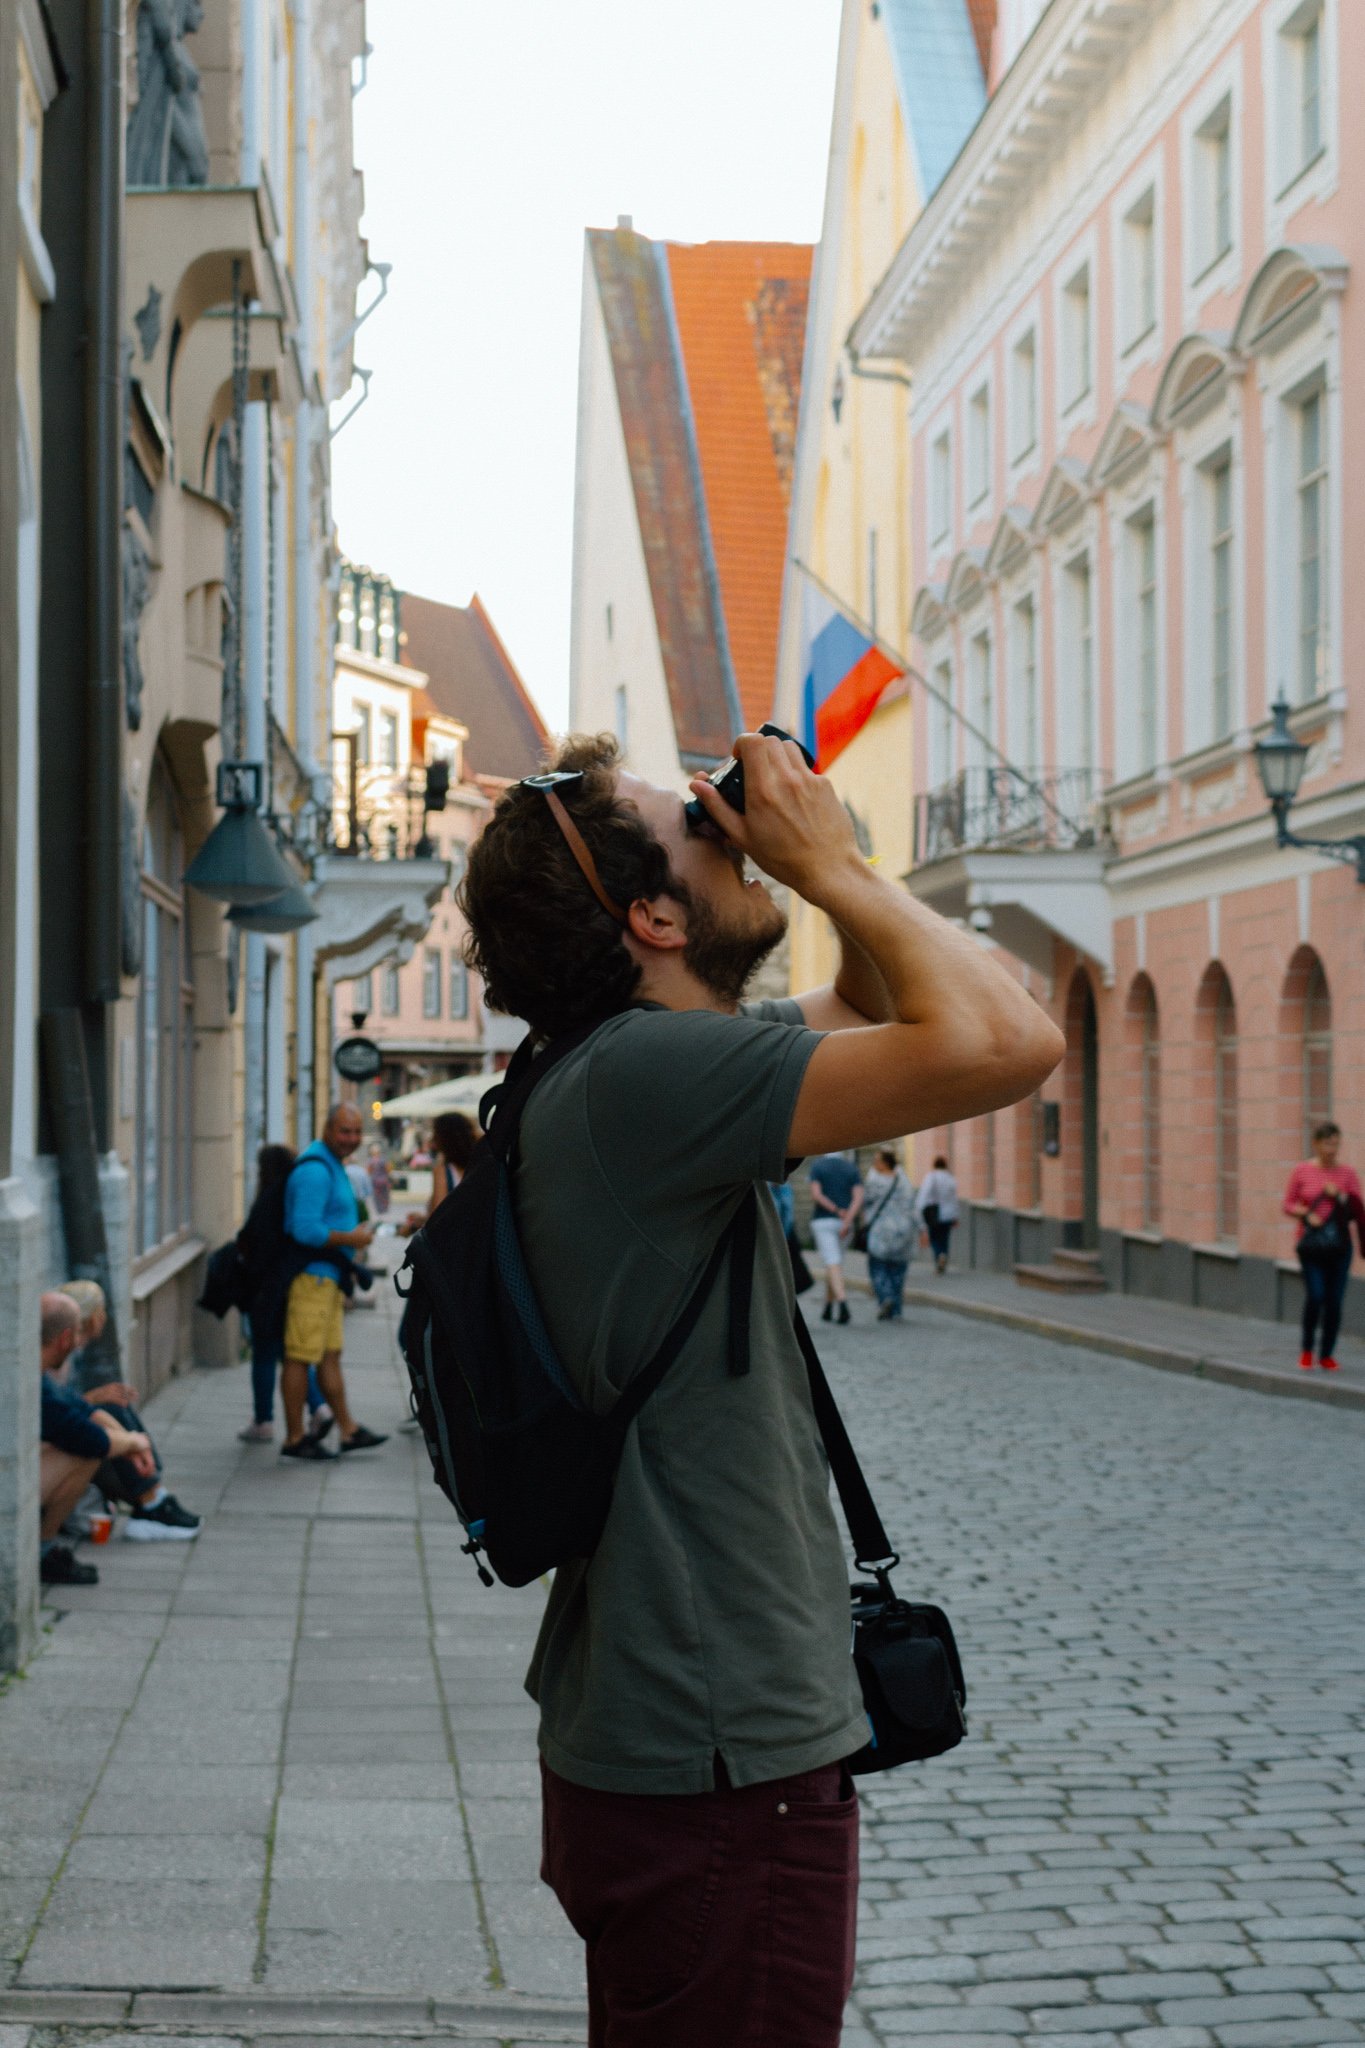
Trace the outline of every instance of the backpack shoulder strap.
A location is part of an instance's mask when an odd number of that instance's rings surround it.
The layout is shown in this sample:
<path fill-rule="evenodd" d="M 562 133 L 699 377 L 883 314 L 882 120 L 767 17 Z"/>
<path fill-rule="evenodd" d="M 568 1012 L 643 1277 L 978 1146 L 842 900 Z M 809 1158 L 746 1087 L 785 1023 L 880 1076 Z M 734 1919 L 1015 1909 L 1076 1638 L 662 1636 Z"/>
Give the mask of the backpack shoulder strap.
<path fill-rule="evenodd" d="M 750 1187 L 732 1219 L 719 1236 L 705 1268 L 688 1299 L 651 1360 L 629 1382 L 610 1412 L 623 1431 L 655 1392 L 693 1332 L 717 1280 L 728 1248 L 732 1258 L 729 1320 L 731 1377 L 749 1371 L 749 1305 L 756 1234 L 756 1190 Z"/>
<path fill-rule="evenodd" d="M 481 1099 L 479 1115 L 489 1147 L 498 1156 L 506 1160 L 514 1143 L 523 1110 L 534 1087 L 559 1062 L 582 1045 L 606 1020 L 600 1017 L 550 1042 L 536 1053 L 529 1033 L 517 1050 L 502 1078 Z"/>

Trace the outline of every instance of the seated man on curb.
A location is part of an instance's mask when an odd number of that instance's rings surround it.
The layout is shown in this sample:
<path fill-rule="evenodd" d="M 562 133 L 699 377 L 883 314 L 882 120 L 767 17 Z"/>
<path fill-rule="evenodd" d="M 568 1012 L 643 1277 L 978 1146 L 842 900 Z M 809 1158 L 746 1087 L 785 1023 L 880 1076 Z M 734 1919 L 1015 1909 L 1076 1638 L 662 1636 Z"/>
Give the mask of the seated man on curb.
<path fill-rule="evenodd" d="M 130 1431 L 58 1383 L 56 1376 L 79 1343 L 80 1309 L 63 1293 L 44 1293 L 40 1304 L 41 1324 L 42 1400 L 40 1466 L 40 1576 L 45 1584 L 91 1585 L 99 1581 L 96 1568 L 77 1561 L 73 1548 L 58 1541 L 58 1531 L 105 1460 L 112 1455 L 136 1462 L 144 1472 L 154 1469 L 150 1443 L 145 1435 Z"/>
<path fill-rule="evenodd" d="M 134 1541 L 191 1540 L 198 1534 L 202 1519 L 184 1508 L 164 1484 L 160 1456 L 148 1435 L 152 1464 L 150 1474 L 142 1464 L 115 1453 L 103 1460 L 93 1482 L 107 1501 L 124 1503 L 131 1511 L 123 1533 Z M 111 1417 L 114 1423 L 130 1434 L 148 1436 L 136 1406 L 136 1389 L 127 1383 L 115 1381 L 95 1386 L 76 1396 L 89 1409 Z M 60 1293 L 74 1302 L 81 1316 L 75 1351 L 96 1342 L 106 1326 L 107 1310 L 103 1290 L 94 1280 L 75 1280 L 65 1283 Z"/>

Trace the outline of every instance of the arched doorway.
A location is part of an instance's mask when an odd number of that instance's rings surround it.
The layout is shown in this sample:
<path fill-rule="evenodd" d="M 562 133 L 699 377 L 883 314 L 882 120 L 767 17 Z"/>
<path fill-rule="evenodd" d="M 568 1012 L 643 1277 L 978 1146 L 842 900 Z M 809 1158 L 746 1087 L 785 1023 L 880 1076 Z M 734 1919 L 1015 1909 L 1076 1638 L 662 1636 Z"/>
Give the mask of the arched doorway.
<path fill-rule="evenodd" d="M 1100 1241 L 1099 1040 L 1097 1010 L 1089 977 L 1079 968 L 1073 977 L 1068 996 L 1066 1016 L 1066 1091 L 1063 1142 L 1065 1205 L 1063 1228 L 1065 1244 L 1093 1251 Z"/>

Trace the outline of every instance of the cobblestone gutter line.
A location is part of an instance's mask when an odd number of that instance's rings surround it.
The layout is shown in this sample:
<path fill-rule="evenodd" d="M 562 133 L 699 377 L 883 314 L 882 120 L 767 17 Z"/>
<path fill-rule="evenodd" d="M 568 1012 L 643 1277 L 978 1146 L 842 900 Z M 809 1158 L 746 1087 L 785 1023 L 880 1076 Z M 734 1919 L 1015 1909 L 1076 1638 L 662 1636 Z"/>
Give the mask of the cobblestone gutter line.
<path fill-rule="evenodd" d="M 114 2048 L 135 2042 L 194 2043 L 196 2048 L 213 2048 L 213 2044 L 280 2040 L 305 2048 L 313 2040 L 348 2041 L 457 2041 L 464 2044 L 582 2044 L 587 2026 L 581 2009 L 567 2001 L 518 1998 L 510 1993 L 486 1999 L 448 2000 L 377 1994 L 338 1995 L 210 1992 L 156 1993 L 128 1989 L 78 1992 L 43 1990 L 0 1992 L 0 2048 Z"/>
<path fill-rule="evenodd" d="M 1120 1357 L 1168 1372 L 1205 1379 L 1263 1393 L 1365 1411 L 1365 1389 L 1321 1376 L 1293 1376 L 1222 1358 L 1104 1333 L 987 1303 L 972 1302 L 928 1289 L 906 1288 L 905 1304 L 983 1321 L 1062 1344 Z M 850 1285 L 865 1285 L 852 1275 Z"/>

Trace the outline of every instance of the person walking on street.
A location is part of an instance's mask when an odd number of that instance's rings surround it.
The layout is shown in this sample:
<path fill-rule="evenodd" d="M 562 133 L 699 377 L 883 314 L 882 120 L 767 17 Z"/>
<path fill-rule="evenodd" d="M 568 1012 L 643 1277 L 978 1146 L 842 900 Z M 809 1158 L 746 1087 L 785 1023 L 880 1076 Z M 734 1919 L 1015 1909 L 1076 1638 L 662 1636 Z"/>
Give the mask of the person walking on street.
<path fill-rule="evenodd" d="M 940 1155 L 935 1158 L 931 1172 L 926 1176 L 918 1195 L 918 1214 L 927 1231 L 937 1273 L 941 1275 L 947 1271 L 952 1233 L 960 1215 L 957 1183 L 945 1156 Z"/>
<path fill-rule="evenodd" d="M 262 1146 L 257 1155 L 258 1182 L 252 1205 L 237 1241 L 243 1267 L 241 1307 L 249 1322 L 253 1420 L 238 1433 L 243 1442 L 273 1441 L 276 1379 L 283 1356 L 286 1301 L 293 1272 L 285 1229 L 285 1186 L 297 1156 L 290 1146 L 280 1143 Z M 322 1441 L 335 1422 L 331 1409 L 323 1400 L 315 1369 L 310 1368 L 307 1385 L 308 1433 Z"/>
<path fill-rule="evenodd" d="M 432 1125 L 432 1181 L 429 1199 L 425 1211 L 410 1211 L 404 1223 L 399 1226 L 399 1235 L 408 1236 L 421 1227 L 463 1177 L 478 1141 L 478 1135 L 470 1119 L 457 1110 L 437 1115 Z"/>
<path fill-rule="evenodd" d="M 386 1216 L 390 1206 L 392 1191 L 392 1178 L 388 1160 L 381 1145 L 373 1142 L 369 1149 L 367 1169 L 375 1214 L 382 1219 Z"/>
<path fill-rule="evenodd" d="M 309 1367 L 316 1367 L 321 1390 L 338 1423 L 342 1453 L 377 1447 L 387 1439 L 356 1422 L 350 1413 L 342 1370 L 344 1280 L 350 1280 L 351 1253 L 366 1249 L 374 1231 L 359 1222 L 357 1202 L 344 1166 L 363 1138 L 360 1114 L 353 1104 L 333 1104 L 320 1138 L 303 1150 L 289 1175 L 285 1190 L 285 1230 L 289 1239 L 316 1254 L 291 1281 L 286 1304 L 282 1385 L 287 1434 L 280 1455 L 299 1460 L 325 1460 L 333 1455 L 319 1438 L 305 1433 L 304 1413 Z"/>
<path fill-rule="evenodd" d="M 1320 1368 L 1329 1372 L 1338 1369 L 1334 1353 L 1352 1256 L 1351 1230 L 1354 1225 L 1365 1253 L 1365 1206 L 1360 1179 L 1354 1169 L 1340 1163 L 1341 1130 L 1334 1121 L 1323 1122 L 1312 1136 L 1313 1158 L 1294 1166 L 1284 1195 L 1284 1212 L 1298 1221 L 1297 1252 L 1304 1283 L 1299 1369 L 1312 1370 L 1316 1339 Z"/>
<path fill-rule="evenodd" d="M 850 1654 L 848 1572 L 793 1313 L 792 1275 L 777 1208 L 755 1184 L 783 1180 L 792 1159 L 825 1155 L 1020 1099 L 1041 1083 L 1064 1051 L 1060 1033 L 992 956 L 867 865 L 835 788 L 781 737 L 739 736 L 748 807 L 741 815 L 700 778 L 690 784 L 706 821 L 691 825 L 679 794 L 621 771 L 615 741 L 601 735 L 566 739 L 550 772 L 509 788 L 472 848 L 460 898 L 487 1001 L 549 1041 L 582 1034 L 532 1090 L 520 1123 L 511 1190 L 533 1298 L 585 1405 L 603 1415 L 657 1350 L 743 1210 L 757 1235 L 741 1355 L 725 1271 L 624 1445 L 603 1533 L 592 1555 L 556 1569 L 526 1687 L 540 1707 L 544 1875 L 585 1944 L 591 2048 L 837 2048 L 853 1976 L 859 1805 L 846 1761 L 867 1741 L 867 1721 Z M 797 999 L 741 1004 L 749 976 L 782 937 L 787 920 L 745 860 L 831 917 L 842 941 L 835 983 Z"/>
<path fill-rule="evenodd" d="M 901 1319 L 903 1312 L 903 1293 L 916 1227 L 916 1192 L 892 1149 L 880 1148 L 866 1177 L 864 1216 L 866 1226 L 869 1279 L 878 1305 L 878 1320 Z"/>
<path fill-rule="evenodd" d="M 814 1208 L 810 1225 L 816 1250 L 824 1264 L 826 1298 L 821 1319 L 846 1324 L 850 1321 L 843 1264 L 845 1246 L 853 1230 L 864 1200 L 864 1191 L 857 1165 L 836 1152 L 819 1157 L 810 1168 L 809 1176 Z"/>

